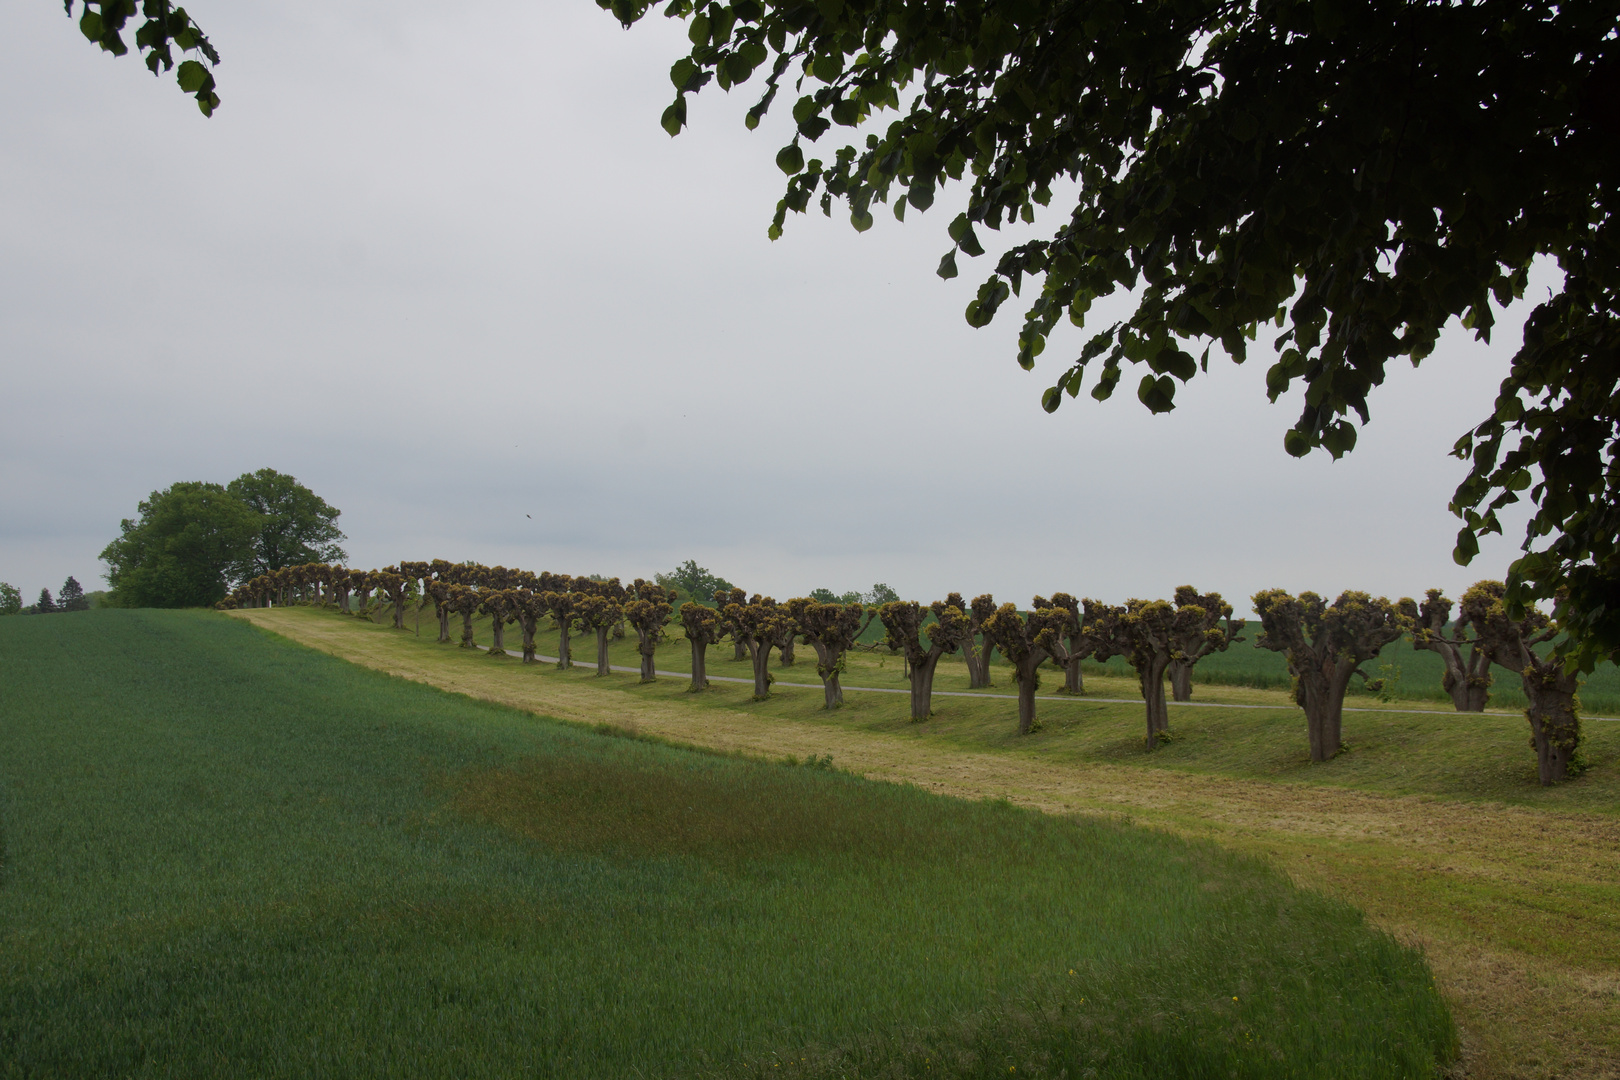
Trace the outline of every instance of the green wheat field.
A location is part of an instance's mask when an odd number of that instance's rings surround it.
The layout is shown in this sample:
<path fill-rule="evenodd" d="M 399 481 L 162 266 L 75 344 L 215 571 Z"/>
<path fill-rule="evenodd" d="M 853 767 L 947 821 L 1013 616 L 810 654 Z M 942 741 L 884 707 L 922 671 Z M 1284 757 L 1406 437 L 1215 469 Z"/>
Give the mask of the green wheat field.
<path fill-rule="evenodd" d="M 1067 819 L 858 779 L 817 763 L 772 764 L 692 751 L 548 721 L 358 668 L 209 612 L 112 611 L 0 621 L 0 1077 L 51 1076 L 809 1076 L 1386 1077 L 1435 1075 L 1455 1052 L 1455 1030 L 1423 961 L 1342 903 L 1295 888 L 1268 866 L 1214 847 L 1097 819 Z"/>

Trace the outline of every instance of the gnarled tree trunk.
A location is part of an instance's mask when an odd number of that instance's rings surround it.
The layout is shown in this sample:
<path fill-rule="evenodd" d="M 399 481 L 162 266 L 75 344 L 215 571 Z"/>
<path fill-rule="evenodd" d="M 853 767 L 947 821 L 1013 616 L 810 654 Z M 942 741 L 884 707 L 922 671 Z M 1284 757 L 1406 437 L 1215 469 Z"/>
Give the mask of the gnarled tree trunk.
<path fill-rule="evenodd" d="M 780 655 L 779 664 L 783 667 L 789 667 L 794 665 L 795 661 L 794 651 L 796 642 L 794 637 L 790 636 L 780 645 Z"/>
<path fill-rule="evenodd" d="M 451 640 L 450 633 L 450 611 L 446 606 L 439 605 L 436 612 L 439 624 L 438 642 L 447 643 Z"/>
<path fill-rule="evenodd" d="M 611 668 L 609 662 L 609 637 L 612 628 L 608 626 L 596 627 L 597 651 L 597 677 L 611 675 Z"/>
<path fill-rule="evenodd" d="M 1540 784 L 1547 786 L 1568 779 L 1570 766 L 1581 741 L 1581 732 L 1575 697 L 1579 684 L 1577 676 L 1565 672 L 1562 662 L 1556 658 L 1542 658 L 1531 653 L 1529 661 L 1522 674 L 1524 690 L 1529 704 L 1526 714 L 1532 733 L 1532 745 L 1537 753 Z"/>
<path fill-rule="evenodd" d="M 767 643 L 749 641 L 748 646 L 751 656 L 754 679 L 754 700 L 763 700 L 769 697 L 770 677 L 768 670 L 768 661 L 772 646 Z"/>
<path fill-rule="evenodd" d="M 829 711 L 843 706 L 843 698 L 840 680 L 842 653 L 835 653 L 821 641 L 811 637 L 810 642 L 818 657 L 817 672 L 824 682 L 824 707 Z"/>
<path fill-rule="evenodd" d="M 975 640 L 971 638 L 961 646 L 969 677 L 969 689 L 980 689 L 991 686 L 989 667 L 993 646 L 987 639 Z"/>
<path fill-rule="evenodd" d="M 690 638 L 692 657 L 692 672 L 690 690 L 695 691 L 705 690 L 709 687 L 706 675 L 706 655 L 707 643 L 697 638 Z"/>
<path fill-rule="evenodd" d="M 1072 695 L 1083 695 L 1084 691 L 1083 675 L 1081 669 L 1083 655 L 1071 655 L 1064 665 L 1065 677 L 1065 692 Z"/>
<path fill-rule="evenodd" d="M 1168 659 L 1155 656 L 1140 670 L 1140 683 L 1145 705 L 1146 721 L 1146 748 L 1151 751 L 1159 745 L 1161 733 L 1169 730 L 1167 705 L 1165 695 L 1165 674 L 1169 663 Z"/>
<path fill-rule="evenodd" d="M 1312 762 L 1331 761 L 1342 749 L 1342 714 L 1344 697 L 1357 665 L 1342 659 L 1328 659 L 1321 662 L 1321 669 L 1295 673 L 1300 683 L 1296 696 L 1306 715 Z"/>
<path fill-rule="evenodd" d="M 559 650 L 557 666 L 560 669 L 567 669 L 572 667 L 571 652 L 570 625 L 569 620 L 559 620 Z"/>
<path fill-rule="evenodd" d="M 476 648 L 474 633 L 473 618 L 474 613 L 470 610 L 463 610 L 462 615 L 463 621 L 462 636 L 458 647 L 469 649 Z"/>
<path fill-rule="evenodd" d="M 1191 677 L 1193 664 L 1185 660 L 1171 659 L 1168 671 L 1174 701 L 1187 702 L 1192 700 L 1192 686 Z"/>
<path fill-rule="evenodd" d="M 1018 691 L 1019 735 L 1026 735 L 1034 732 L 1036 716 L 1036 692 L 1039 686 L 1038 668 L 1049 656 L 1043 649 L 1033 647 L 1026 658 L 1020 663 L 1015 664 L 1014 673 Z"/>
<path fill-rule="evenodd" d="M 508 656 L 504 648 L 504 640 L 505 620 L 497 615 L 492 617 L 491 630 L 492 643 L 486 655 L 495 656 Z"/>
<path fill-rule="evenodd" d="M 645 683 L 656 681 L 656 675 L 655 654 L 656 642 L 654 635 L 638 631 L 639 638 L 638 647 L 640 655 L 640 682 Z"/>
<path fill-rule="evenodd" d="M 910 673 L 910 696 L 911 718 L 914 722 L 928 720 L 931 716 L 931 700 L 932 688 L 938 664 L 944 654 L 942 650 L 934 649 L 925 655 L 921 663 L 912 665 Z"/>
<path fill-rule="evenodd" d="M 739 661 L 749 660 L 751 656 L 751 651 L 746 641 L 741 638 L 734 638 L 734 660 Z"/>

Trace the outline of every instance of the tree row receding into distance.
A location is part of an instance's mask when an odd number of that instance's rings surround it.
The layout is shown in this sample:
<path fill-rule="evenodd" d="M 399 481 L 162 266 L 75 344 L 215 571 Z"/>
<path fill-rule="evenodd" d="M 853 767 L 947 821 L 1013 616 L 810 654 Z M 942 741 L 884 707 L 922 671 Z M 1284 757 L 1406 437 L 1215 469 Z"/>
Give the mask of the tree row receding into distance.
<path fill-rule="evenodd" d="M 850 651 L 880 648 L 903 659 L 914 722 L 933 715 L 933 683 L 944 656 L 962 653 L 973 689 L 990 686 L 990 655 L 998 651 L 1011 668 L 1017 691 L 1019 734 L 1039 730 L 1036 708 L 1042 665 L 1052 663 L 1065 675 L 1061 693 L 1083 694 L 1080 661 L 1122 658 L 1137 674 L 1145 710 L 1146 746 L 1150 751 L 1171 739 L 1165 684 L 1179 703 L 1192 700 L 1192 669 L 1202 658 L 1239 642 L 1246 625 L 1220 595 L 1182 586 L 1167 600 L 1130 599 L 1118 606 L 1061 592 L 1034 598 L 1026 610 L 984 594 L 967 603 L 959 592 L 927 605 L 912 601 L 801 597 L 782 602 L 716 580 L 711 603 L 683 602 L 673 582 L 562 575 L 432 559 L 364 571 L 318 563 L 282 568 L 247 580 L 219 604 L 225 608 L 309 604 L 334 606 L 346 613 L 371 614 L 373 597 L 390 608 L 393 628 L 404 630 L 410 610 L 419 634 L 422 610 L 432 604 L 440 643 L 452 642 L 452 616 L 461 616 L 459 646 L 475 650 L 474 617 L 491 619 L 487 656 L 507 656 L 506 628 L 519 627 L 523 663 L 539 662 L 537 637 L 543 630 L 557 633 L 556 665 L 573 667 L 572 637 L 593 637 L 597 675 L 609 675 L 609 643 L 630 629 L 636 634 L 642 682 L 656 680 L 655 652 L 678 620 L 691 651 L 691 690 L 707 689 L 706 650 L 730 638 L 737 659 L 751 662 L 755 701 L 771 695 L 770 654 L 791 666 L 796 642 L 813 648 L 828 710 L 843 705 L 842 677 Z M 1488 703 L 1493 664 L 1521 675 L 1541 783 L 1552 784 L 1579 772 L 1581 735 L 1576 674 L 1546 648 L 1558 637 L 1558 624 L 1533 606 L 1516 618 L 1501 582 L 1481 581 L 1466 592 L 1459 606 L 1432 589 L 1421 604 L 1346 591 L 1331 602 L 1311 592 L 1260 591 L 1251 599 L 1262 628 L 1255 645 L 1284 655 L 1306 720 L 1312 761 L 1329 761 L 1345 749 L 1342 731 L 1343 702 L 1354 678 L 1378 688 L 1364 668 L 1386 647 L 1407 636 L 1415 649 L 1436 651 L 1445 663 L 1444 685 L 1459 712 L 1480 712 Z M 874 619 L 884 627 L 881 641 L 861 644 Z"/>

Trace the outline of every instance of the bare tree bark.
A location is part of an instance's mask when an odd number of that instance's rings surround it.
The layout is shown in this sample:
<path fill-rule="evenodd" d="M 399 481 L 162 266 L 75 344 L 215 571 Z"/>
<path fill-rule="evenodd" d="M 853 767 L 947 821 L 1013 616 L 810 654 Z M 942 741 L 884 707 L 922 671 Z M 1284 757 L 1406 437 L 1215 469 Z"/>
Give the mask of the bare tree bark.
<path fill-rule="evenodd" d="M 911 718 L 916 721 L 927 720 L 932 716 L 931 703 L 932 688 L 938 664 L 944 654 L 942 650 L 931 649 L 912 665 L 910 685 Z"/>
<path fill-rule="evenodd" d="M 1172 689 L 1173 699 L 1178 702 L 1187 702 L 1192 700 L 1192 690 L 1191 677 L 1193 664 L 1183 659 L 1172 659 L 1169 664 L 1168 673 Z"/>
<path fill-rule="evenodd" d="M 754 679 L 754 700 L 763 700 L 769 697 L 771 678 L 768 669 L 768 662 L 772 647 L 769 643 L 748 640 L 748 648 L 751 656 Z"/>
<path fill-rule="evenodd" d="M 492 617 L 491 630 L 491 645 L 487 652 L 493 656 L 503 656 L 507 654 L 504 648 L 504 641 L 505 619 L 496 614 Z"/>
<path fill-rule="evenodd" d="M 1047 657 L 1043 650 L 1032 649 L 1023 661 L 1014 665 L 1014 674 L 1018 695 L 1018 711 L 1019 715 L 1018 732 L 1021 736 L 1034 732 L 1036 715 L 1036 692 L 1039 687 L 1038 667 Z"/>
<path fill-rule="evenodd" d="M 692 657 L 692 666 L 691 689 L 695 691 L 707 690 L 708 682 L 706 675 L 706 655 L 707 643 L 699 638 L 694 637 L 690 639 Z"/>
<path fill-rule="evenodd" d="M 1542 658 L 1532 652 L 1522 673 L 1524 690 L 1529 704 L 1526 714 L 1532 733 L 1532 741 L 1537 753 L 1539 780 L 1544 787 L 1569 779 L 1570 767 L 1581 741 L 1580 723 L 1575 697 L 1579 684 L 1578 676 L 1565 671 L 1562 660 L 1557 657 Z"/>

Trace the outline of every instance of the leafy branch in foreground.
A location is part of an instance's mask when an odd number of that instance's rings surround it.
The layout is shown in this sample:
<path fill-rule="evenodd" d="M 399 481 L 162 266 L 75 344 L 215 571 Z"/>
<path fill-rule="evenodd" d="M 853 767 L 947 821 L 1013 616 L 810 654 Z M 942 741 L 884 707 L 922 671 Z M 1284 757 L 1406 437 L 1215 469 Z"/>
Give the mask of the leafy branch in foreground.
<path fill-rule="evenodd" d="M 977 328 L 1030 287 L 1016 358 L 1028 370 L 1064 320 L 1083 328 L 1095 302 L 1123 291 L 1135 310 L 1089 338 L 1042 399 L 1049 412 L 1080 392 L 1089 369 L 1095 399 L 1110 398 L 1130 364 L 1139 401 L 1154 413 L 1172 410 L 1178 386 L 1206 369 L 1213 348 L 1242 363 L 1253 345 L 1275 355 L 1265 380 L 1272 401 L 1302 382 L 1304 409 L 1283 440 L 1288 454 L 1350 451 L 1391 359 L 1423 360 L 1453 318 L 1488 342 L 1497 306 L 1523 296 L 1533 260 L 1549 256 L 1565 273 L 1564 287 L 1535 309 L 1494 413 L 1455 447 L 1474 464 L 1451 505 L 1464 522 L 1455 555 L 1466 564 L 1482 534 L 1500 530 L 1496 512 L 1529 488 L 1537 510 L 1506 586 L 1510 606 L 1559 595 L 1559 622 L 1577 638 L 1580 665 L 1620 653 L 1620 251 L 1614 224 L 1620 169 L 1620 4 L 1523 0 L 1146 0 L 1123 4 L 1105 0 L 669 0 L 663 14 L 686 21 L 692 48 L 669 72 L 676 95 L 662 122 L 672 136 L 687 123 L 687 98 L 712 81 L 726 91 L 759 77 L 764 89 L 746 117 L 753 129 L 787 89 L 796 133 L 775 159 L 789 178 L 769 231 L 780 237 L 788 214 L 843 203 L 857 231 L 872 226 L 876 204 L 925 212 L 950 181 L 967 186 L 966 208 L 950 220 L 941 277 L 957 275 L 957 254 L 984 255 L 983 231 L 1025 221 L 1075 184 L 1067 219 L 1047 238 L 1009 245 L 965 311 Z M 597 0 L 628 27 L 652 10 L 647 0 Z M 812 157 L 805 150 L 838 125 L 850 140 Z"/>
<path fill-rule="evenodd" d="M 174 50 L 197 52 L 207 63 L 194 59 L 181 60 L 176 71 L 176 81 L 184 92 L 193 96 L 205 116 L 211 116 L 220 103 L 210 65 L 219 64 L 220 57 L 201 29 L 181 7 L 176 7 L 168 0 L 143 0 L 140 12 L 146 19 L 134 32 L 135 47 L 144 54 L 146 65 L 155 76 L 175 68 Z M 129 49 L 123 37 L 124 28 L 137 13 L 135 0 L 80 0 L 79 28 L 86 38 L 114 56 L 125 56 Z M 64 0 L 64 8 L 69 18 L 74 14 L 75 0 Z"/>

